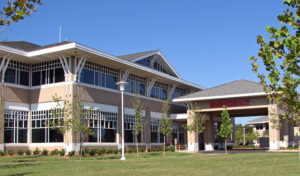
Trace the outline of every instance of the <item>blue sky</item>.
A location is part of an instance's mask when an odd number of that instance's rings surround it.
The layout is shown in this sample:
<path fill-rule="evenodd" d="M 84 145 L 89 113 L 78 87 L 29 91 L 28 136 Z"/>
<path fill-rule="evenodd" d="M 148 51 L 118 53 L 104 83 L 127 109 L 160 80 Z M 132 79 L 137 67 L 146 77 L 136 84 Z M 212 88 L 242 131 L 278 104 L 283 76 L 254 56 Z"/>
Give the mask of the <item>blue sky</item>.
<path fill-rule="evenodd" d="M 143 0 L 62 0 L 43 0 L 44 4 L 38 7 L 37 13 L 33 13 L 31 17 L 11 26 L 0 35 L 0 40 L 23 40 L 42 45 L 58 42 L 58 33 L 59 25 L 62 25 L 62 39 L 77 42 L 114 55 L 119 55 L 155 49 L 159 49 L 173 65 L 183 79 L 208 87 L 212 87 L 239 79 L 246 79 L 258 82 L 256 75 L 252 73 L 249 57 L 257 54 L 259 48 L 256 42 L 256 36 L 260 34 L 266 37 L 265 26 L 278 26 L 277 15 L 286 9 L 281 0 L 253 0 L 249 1 L 239 0 L 217 0 L 213 1 L 187 0 L 153 0 L 149 1 Z M 249 119 L 243 118 L 236 120 L 243 123 Z"/>

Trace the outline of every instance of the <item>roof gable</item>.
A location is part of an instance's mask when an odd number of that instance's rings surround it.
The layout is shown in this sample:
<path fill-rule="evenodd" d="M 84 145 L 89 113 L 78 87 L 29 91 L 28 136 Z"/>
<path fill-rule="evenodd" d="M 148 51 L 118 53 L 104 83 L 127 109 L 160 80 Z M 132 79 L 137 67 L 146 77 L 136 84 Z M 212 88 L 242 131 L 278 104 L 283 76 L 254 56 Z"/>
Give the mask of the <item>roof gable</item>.
<path fill-rule="evenodd" d="M 23 41 L 6 41 L 4 42 L 0 42 L 0 46 L 3 46 L 16 49 L 23 51 L 28 52 L 39 49 L 41 46 L 31 43 Z"/>
<path fill-rule="evenodd" d="M 269 117 L 267 116 L 264 116 L 257 118 L 246 123 L 247 124 L 249 125 L 252 124 L 267 123 L 269 122 Z"/>

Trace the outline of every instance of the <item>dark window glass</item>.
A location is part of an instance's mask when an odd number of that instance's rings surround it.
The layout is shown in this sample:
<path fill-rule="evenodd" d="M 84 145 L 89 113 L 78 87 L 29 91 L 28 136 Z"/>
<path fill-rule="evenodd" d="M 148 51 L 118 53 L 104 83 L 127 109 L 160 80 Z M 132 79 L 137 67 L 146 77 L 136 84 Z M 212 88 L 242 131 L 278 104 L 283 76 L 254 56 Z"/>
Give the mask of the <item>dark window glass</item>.
<path fill-rule="evenodd" d="M 164 141 L 164 137 L 161 133 L 160 135 L 160 143 L 163 143 Z M 166 141 L 167 143 L 167 138 Z"/>
<path fill-rule="evenodd" d="M 97 133 L 98 129 L 94 128 L 92 129 L 94 134 L 93 135 L 89 135 L 88 143 L 89 142 L 97 142 Z"/>
<path fill-rule="evenodd" d="M 28 86 L 29 84 L 29 73 L 24 71 L 20 71 L 20 85 L 23 85 Z"/>
<path fill-rule="evenodd" d="M 138 91 L 135 91 L 141 95 L 145 95 L 145 85 L 141 83 L 136 83 L 136 90 Z"/>
<path fill-rule="evenodd" d="M 14 137 L 13 133 L 14 135 L 13 130 L 14 129 L 5 129 L 4 132 L 4 142 L 7 143 L 11 143 L 15 142 L 13 140 L 13 135 Z"/>
<path fill-rule="evenodd" d="M 51 69 L 48 71 L 50 72 L 49 75 L 49 84 L 54 83 L 54 71 L 55 70 Z"/>
<path fill-rule="evenodd" d="M 156 87 L 152 87 L 150 96 L 154 98 L 156 98 Z"/>
<path fill-rule="evenodd" d="M 101 129 L 101 142 L 116 142 L 116 130 L 114 129 Z"/>
<path fill-rule="evenodd" d="M 42 77 L 41 78 L 42 84 L 46 84 L 47 82 L 47 73 L 44 69 L 44 71 L 42 71 Z"/>
<path fill-rule="evenodd" d="M 45 143 L 45 129 L 32 129 L 32 143 Z"/>
<path fill-rule="evenodd" d="M 32 86 L 35 86 L 40 85 L 41 79 L 41 72 L 33 72 L 32 75 Z"/>
<path fill-rule="evenodd" d="M 126 143 L 133 143 L 133 135 L 132 130 L 124 130 L 125 136 L 124 134 L 125 138 L 126 139 L 124 139 Z"/>
<path fill-rule="evenodd" d="M 95 72 L 95 85 L 98 86 L 99 84 L 99 73 L 97 72 Z"/>
<path fill-rule="evenodd" d="M 178 142 L 181 144 L 185 144 L 184 135 L 184 133 L 179 133 L 179 138 Z"/>
<path fill-rule="evenodd" d="M 107 82 L 106 87 L 109 88 L 117 90 L 118 88 L 116 84 L 118 80 L 118 78 L 111 75 L 106 75 L 106 84 Z"/>
<path fill-rule="evenodd" d="M 8 83 L 16 83 L 16 71 L 13 69 L 7 68 L 6 73 L 5 71 L 5 76 L 4 81 Z"/>
<path fill-rule="evenodd" d="M 65 80 L 65 78 L 63 68 L 56 68 L 55 71 L 55 80 L 56 84 L 58 82 L 64 82 Z"/>
<path fill-rule="evenodd" d="M 27 129 L 19 129 L 18 134 L 18 142 L 21 143 L 27 143 Z"/>
<path fill-rule="evenodd" d="M 157 143 L 158 142 L 157 139 L 158 137 L 157 132 L 151 132 L 151 143 Z"/>
<path fill-rule="evenodd" d="M 49 138 L 49 142 L 63 142 L 63 134 L 61 134 L 58 130 L 52 129 L 48 130 L 50 131 Z"/>
<path fill-rule="evenodd" d="M 94 71 L 83 68 L 82 72 L 81 73 L 80 81 L 84 83 L 90 84 L 94 84 Z"/>
<path fill-rule="evenodd" d="M 150 62 L 149 58 L 145 58 L 145 66 L 150 67 Z"/>

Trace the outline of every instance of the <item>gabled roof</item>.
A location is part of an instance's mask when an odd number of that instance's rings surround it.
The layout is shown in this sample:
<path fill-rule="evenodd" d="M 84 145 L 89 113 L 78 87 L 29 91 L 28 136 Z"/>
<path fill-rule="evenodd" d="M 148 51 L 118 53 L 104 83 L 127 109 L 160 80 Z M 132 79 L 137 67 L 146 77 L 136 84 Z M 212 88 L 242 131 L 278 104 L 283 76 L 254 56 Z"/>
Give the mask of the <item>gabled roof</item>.
<path fill-rule="evenodd" d="M 269 120 L 268 116 L 262 116 L 262 117 L 252 120 L 246 123 L 248 125 L 254 124 L 267 123 L 269 122 Z"/>
<path fill-rule="evenodd" d="M 157 51 L 159 50 L 151 50 L 149 51 L 141 52 L 130 54 L 118 56 L 119 57 L 125 60 L 130 61 L 134 60 L 142 56 L 144 56 Z"/>
<path fill-rule="evenodd" d="M 27 52 L 29 52 L 40 48 L 41 46 L 31 43 L 24 41 L 6 41 L 4 42 L 0 42 L 0 46 L 4 46 L 16 49 Z"/>
<path fill-rule="evenodd" d="M 239 80 L 224 84 L 221 85 L 196 92 L 174 99 L 173 101 L 176 102 L 203 100 L 214 99 L 230 98 L 242 96 L 249 96 L 254 95 L 252 96 L 262 95 L 266 95 L 266 93 L 265 93 L 262 85 L 256 82 L 249 81 L 247 80 L 242 79 L 240 80 Z"/>

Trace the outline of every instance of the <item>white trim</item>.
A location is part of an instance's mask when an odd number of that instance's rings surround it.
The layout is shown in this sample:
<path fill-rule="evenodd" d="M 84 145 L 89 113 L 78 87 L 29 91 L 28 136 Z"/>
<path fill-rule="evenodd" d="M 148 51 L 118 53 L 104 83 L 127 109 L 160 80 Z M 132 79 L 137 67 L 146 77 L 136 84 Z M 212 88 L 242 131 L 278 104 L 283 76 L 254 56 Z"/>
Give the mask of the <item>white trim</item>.
<path fill-rule="evenodd" d="M 118 113 L 118 107 L 116 106 L 102 104 L 94 103 L 86 102 L 82 102 L 83 105 L 85 109 L 93 108 L 94 110 L 97 109 L 101 111 L 108 112 Z"/>
<path fill-rule="evenodd" d="M 219 99 L 224 99 L 231 98 L 246 97 L 250 97 L 259 96 L 268 95 L 267 93 L 263 92 L 257 92 L 255 93 L 236 94 L 229 95 L 213 96 L 203 97 L 187 98 L 177 98 L 173 99 L 173 102 L 177 102 L 194 101 L 208 100 Z"/>
<path fill-rule="evenodd" d="M 31 110 L 35 111 L 46 110 L 50 110 L 57 107 L 58 105 L 59 104 L 56 102 L 45 102 L 43 103 L 37 103 L 31 104 Z M 60 103 L 59 101 L 60 106 L 63 106 L 63 101 L 61 101 Z"/>
<path fill-rule="evenodd" d="M 205 143 L 205 147 L 204 145 L 205 151 L 214 151 L 214 143 Z"/>
<path fill-rule="evenodd" d="M 4 143 L 4 146 L 7 147 L 29 147 L 30 144 L 26 143 Z"/>
<path fill-rule="evenodd" d="M 188 143 L 188 151 L 191 152 L 195 152 L 199 151 L 199 144 L 197 143 Z"/>
<path fill-rule="evenodd" d="M 65 143 L 63 142 L 55 142 L 53 143 L 33 143 L 29 144 L 29 147 L 45 147 L 60 146 L 65 146 Z"/>
<path fill-rule="evenodd" d="M 22 103 L 10 102 L 5 102 L 5 109 L 18 110 L 25 111 L 29 111 L 30 109 L 30 108 L 29 104 Z"/>
<path fill-rule="evenodd" d="M 124 108 L 124 114 L 131 115 L 135 115 L 135 109 L 129 108 Z M 146 111 L 142 110 L 142 115 L 145 116 L 145 112 Z"/>
<path fill-rule="evenodd" d="M 150 113 L 150 117 L 153 118 L 161 119 L 163 114 L 164 113 L 155 112 L 151 111 Z"/>
<path fill-rule="evenodd" d="M 62 45 L 50 47 L 50 48 L 41 49 L 36 51 L 29 52 L 25 54 L 28 57 L 32 57 L 40 55 L 52 53 L 61 51 L 71 49 L 76 47 L 76 43 L 74 42 L 70 43 L 67 43 Z"/>
<path fill-rule="evenodd" d="M 64 81 L 66 82 L 62 82 L 47 84 L 35 86 L 33 86 L 30 88 L 28 89 L 35 89 L 48 88 L 58 86 L 66 85 L 70 84 L 74 84 L 74 81 Z"/>
<path fill-rule="evenodd" d="M 182 113 L 180 114 L 170 114 L 170 119 L 175 120 L 179 119 L 177 120 L 181 119 L 179 120 L 183 119 L 187 119 L 188 118 L 187 113 Z"/>
<path fill-rule="evenodd" d="M 83 145 L 81 146 L 98 146 L 96 147 L 101 146 L 118 146 L 119 144 L 117 142 L 113 143 L 104 143 L 90 142 L 85 142 L 81 144 Z"/>

